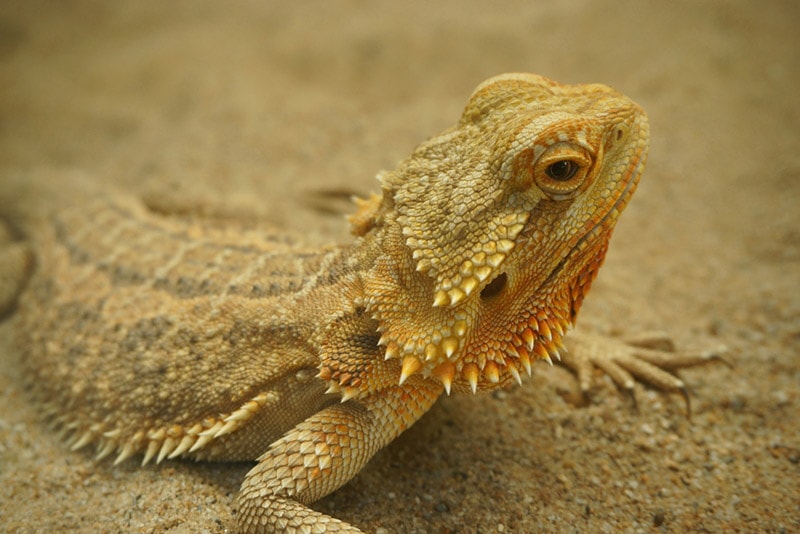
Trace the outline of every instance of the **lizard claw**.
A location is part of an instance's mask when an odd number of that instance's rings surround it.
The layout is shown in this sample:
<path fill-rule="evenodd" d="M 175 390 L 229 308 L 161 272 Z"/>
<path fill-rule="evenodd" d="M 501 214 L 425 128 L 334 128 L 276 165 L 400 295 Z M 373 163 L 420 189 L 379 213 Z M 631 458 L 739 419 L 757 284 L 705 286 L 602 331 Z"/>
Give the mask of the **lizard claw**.
<path fill-rule="evenodd" d="M 634 408 L 638 410 L 635 393 L 635 383 L 638 381 L 666 392 L 680 393 L 685 402 L 687 417 L 691 416 L 690 395 L 685 383 L 673 373 L 679 369 L 702 365 L 712 362 L 720 362 L 732 368 L 731 363 L 720 354 L 726 351 L 724 347 L 714 351 L 692 352 L 674 352 L 674 346 L 671 340 L 662 335 L 647 335 L 621 340 L 596 335 L 572 334 L 567 340 L 568 351 L 563 355 L 562 363 L 576 373 L 582 394 L 586 399 L 591 388 L 595 368 L 599 369 L 609 376 L 616 386 L 624 391 L 631 397 Z"/>

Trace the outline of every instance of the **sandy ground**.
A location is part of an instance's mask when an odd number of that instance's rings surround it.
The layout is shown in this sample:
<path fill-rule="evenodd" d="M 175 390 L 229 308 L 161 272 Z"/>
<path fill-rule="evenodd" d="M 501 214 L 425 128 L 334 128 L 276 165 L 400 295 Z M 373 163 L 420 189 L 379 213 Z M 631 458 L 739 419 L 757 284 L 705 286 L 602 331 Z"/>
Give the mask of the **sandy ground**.
<path fill-rule="evenodd" d="M 319 190 L 369 192 L 378 169 L 391 167 L 422 140 L 455 122 L 474 85 L 493 74 L 515 70 L 536 72 L 564 82 L 605 82 L 638 100 L 650 114 L 653 139 L 648 172 L 618 228 L 605 268 L 581 316 L 582 327 L 608 333 L 663 330 L 683 348 L 728 347 L 735 369 L 714 365 L 681 373 L 692 388 L 693 418 L 687 421 L 681 398 L 640 389 L 638 412 L 602 378 L 588 406 L 575 407 L 563 393 L 576 388 L 571 374 L 542 365 L 525 387 L 486 396 L 448 398 L 374 460 L 354 481 L 314 506 L 370 531 L 407 532 L 714 532 L 731 531 L 798 532 L 800 523 L 800 130 L 798 8 L 796 2 L 642 2 L 638 1 L 486 2 L 309 2 L 298 8 L 287 2 L 48 2 L 4 1 L 0 16 L 0 177 L 22 174 L 43 181 L 75 168 L 92 180 L 111 181 L 137 193 L 211 203 L 307 232 L 312 240 L 346 239 L 341 205 L 320 201 Z M 0 530 L 19 532 L 224 532 L 233 529 L 233 500 L 247 466 L 172 462 L 147 468 L 94 462 L 90 452 L 70 452 L 44 424 L 21 387 L 7 319 L 0 326 Z"/>

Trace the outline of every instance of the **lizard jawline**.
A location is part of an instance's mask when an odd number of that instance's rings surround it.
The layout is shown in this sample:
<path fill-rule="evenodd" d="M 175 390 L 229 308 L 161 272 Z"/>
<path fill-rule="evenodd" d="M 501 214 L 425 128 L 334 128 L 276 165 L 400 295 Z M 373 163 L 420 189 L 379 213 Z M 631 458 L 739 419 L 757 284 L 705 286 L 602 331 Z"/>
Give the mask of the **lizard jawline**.
<path fill-rule="evenodd" d="M 610 206 L 602 217 L 587 231 L 583 235 L 567 253 L 551 272 L 542 284 L 543 287 L 549 285 L 555 279 L 565 266 L 574 256 L 587 249 L 590 243 L 602 240 L 607 242 L 610 238 L 610 233 L 616 223 L 617 219 L 626 206 L 634 192 L 644 169 L 644 159 L 637 158 L 635 165 L 631 167 L 624 188 L 619 196 Z M 602 232 L 608 233 L 605 237 L 601 236 Z"/>

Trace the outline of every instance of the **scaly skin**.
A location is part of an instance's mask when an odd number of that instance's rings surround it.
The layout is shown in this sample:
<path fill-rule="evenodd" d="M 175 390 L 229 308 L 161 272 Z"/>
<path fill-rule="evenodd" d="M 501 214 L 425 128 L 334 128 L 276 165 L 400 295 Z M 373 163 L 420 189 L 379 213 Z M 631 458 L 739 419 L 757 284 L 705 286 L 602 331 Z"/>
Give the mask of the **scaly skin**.
<path fill-rule="evenodd" d="M 32 389 L 69 436 L 74 449 L 96 444 L 100 457 L 115 455 L 117 463 L 138 454 L 144 463 L 179 457 L 215 460 L 259 460 L 244 481 L 239 497 L 238 523 L 243 532 L 358 532 L 355 528 L 305 507 L 350 480 L 376 453 L 421 417 L 444 391 L 479 392 L 521 382 L 535 360 L 556 357 L 604 257 L 615 222 L 633 194 L 645 164 L 649 129 L 644 111 L 628 98 L 603 85 L 565 86 L 531 74 L 507 74 L 486 81 L 474 91 L 458 125 L 422 144 L 394 171 L 380 174 L 381 193 L 361 202 L 351 221 L 356 240 L 349 245 L 309 251 L 286 237 L 153 214 L 134 199 L 85 191 L 77 208 L 42 200 L 34 210 L 7 216 L 29 241 L 12 243 L 17 259 L 1 306 L 7 308 L 30 265 L 25 246 L 34 252 L 36 268 L 19 302 L 15 330 Z M 584 390 L 593 365 L 598 365 L 624 387 L 633 388 L 631 373 L 666 390 L 682 390 L 681 380 L 659 368 L 701 364 L 707 356 L 670 356 L 599 338 L 577 337 L 567 364 L 577 370 Z"/>

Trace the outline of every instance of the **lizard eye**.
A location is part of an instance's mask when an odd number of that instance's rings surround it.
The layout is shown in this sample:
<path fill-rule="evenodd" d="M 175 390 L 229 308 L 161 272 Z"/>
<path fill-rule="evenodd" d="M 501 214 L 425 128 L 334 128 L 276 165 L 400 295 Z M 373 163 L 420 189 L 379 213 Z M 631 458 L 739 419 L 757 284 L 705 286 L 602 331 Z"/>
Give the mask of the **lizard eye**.
<path fill-rule="evenodd" d="M 555 200 L 562 200 L 571 198 L 575 195 L 584 183 L 593 163 L 593 158 L 589 152 L 581 147 L 566 143 L 561 143 L 549 147 L 538 159 L 533 166 L 533 179 L 543 192 Z"/>
<path fill-rule="evenodd" d="M 554 180 L 563 182 L 568 180 L 574 176 L 580 166 L 571 160 L 563 160 L 550 164 L 545 171 L 546 175 Z"/>

